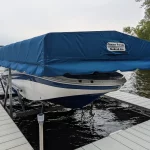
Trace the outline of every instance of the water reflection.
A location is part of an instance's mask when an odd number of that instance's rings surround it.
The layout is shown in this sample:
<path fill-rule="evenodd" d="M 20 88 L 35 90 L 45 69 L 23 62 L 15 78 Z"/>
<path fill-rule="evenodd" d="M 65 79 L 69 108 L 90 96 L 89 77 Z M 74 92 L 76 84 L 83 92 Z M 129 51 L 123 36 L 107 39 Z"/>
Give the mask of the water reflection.
<path fill-rule="evenodd" d="M 137 93 L 137 87 L 136 89 L 137 84 L 136 86 L 137 83 L 136 80 L 136 76 L 137 76 L 136 72 L 132 72 L 134 71 L 130 72 L 122 72 L 122 73 L 125 77 L 127 81 L 124 85 L 125 86 L 121 87 L 121 91 L 132 93 L 134 94 Z"/>
<path fill-rule="evenodd" d="M 150 71 L 135 70 L 137 71 L 133 72 L 125 72 L 123 73 L 125 76 L 127 80 L 127 81 L 123 87 L 120 89 L 123 91 L 136 94 L 144 97 L 150 98 Z"/>
<path fill-rule="evenodd" d="M 46 119 L 44 126 L 45 132 L 44 130 L 45 140 L 45 149 L 47 150 L 51 149 L 52 150 L 58 150 L 63 149 L 68 150 L 72 150 L 79 147 L 100 139 L 109 135 L 109 134 L 119 130 L 128 128 L 138 123 L 148 120 L 148 117 L 143 116 L 128 110 L 128 107 L 122 105 L 117 103 L 117 102 L 110 99 L 108 100 L 103 98 L 98 100 L 94 103 L 92 113 L 91 112 L 90 106 L 85 108 L 84 110 L 80 110 L 63 112 L 58 112 L 46 114 Z M 17 119 L 15 120 L 21 130 L 27 138 L 31 143 L 35 150 L 39 149 L 38 148 L 38 125 L 37 121 L 36 116 L 29 116 L 29 117 Z"/>
<path fill-rule="evenodd" d="M 150 98 L 150 71 L 143 71 L 139 70 L 137 71 L 136 72 L 136 90 L 137 88 L 136 92 L 138 95 L 143 96 L 149 98 Z"/>

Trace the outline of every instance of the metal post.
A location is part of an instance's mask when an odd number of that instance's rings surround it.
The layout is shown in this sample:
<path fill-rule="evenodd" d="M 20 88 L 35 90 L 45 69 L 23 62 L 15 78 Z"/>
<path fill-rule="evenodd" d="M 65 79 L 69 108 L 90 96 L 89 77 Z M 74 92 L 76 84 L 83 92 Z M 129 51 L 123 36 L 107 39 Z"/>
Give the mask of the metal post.
<path fill-rule="evenodd" d="M 20 94 L 18 90 L 17 92 L 18 96 L 18 100 L 21 105 L 23 112 L 25 112 L 25 108 L 22 100 L 22 96 Z"/>
<path fill-rule="evenodd" d="M 13 108 L 12 95 L 12 80 L 11 73 L 11 69 L 9 67 L 9 78 L 8 76 L 9 84 L 9 94 L 10 108 L 10 116 L 13 117 Z"/>
<path fill-rule="evenodd" d="M 39 124 L 39 146 L 40 150 L 44 150 L 44 146 L 43 137 L 43 129 L 44 119 L 44 115 L 45 114 L 41 113 L 37 115 L 37 119 Z"/>
<path fill-rule="evenodd" d="M 5 91 L 4 103 L 3 107 L 4 106 L 5 109 L 6 107 L 7 99 L 8 95 L 9 83 L 9 79 L 7 79 L 7 83 Z"/>
<path fill-rule="evenodd" d="M 5 91 L 4 86 L 1 78 L 0 81 L 4 94 L 5 94 Z"/>

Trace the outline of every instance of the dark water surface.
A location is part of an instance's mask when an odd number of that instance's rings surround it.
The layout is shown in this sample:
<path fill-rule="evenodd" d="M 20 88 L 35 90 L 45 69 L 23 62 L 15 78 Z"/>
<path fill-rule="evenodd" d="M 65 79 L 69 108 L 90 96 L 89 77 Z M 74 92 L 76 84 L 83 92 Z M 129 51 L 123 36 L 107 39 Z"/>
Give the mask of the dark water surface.
<path fill-rule="evenodd" d="M 59 149 L 68 150 L 72 150 L 79 147 L 100 139 L 109 135 L 109 134 L 119 130 L 124 129 L 145 121 L 149 119 L 148 117 L 142 115 L 135 112 L 131 111 L 128 105 L 122 104 L 118 104 L 117 102 L 110 99 L 105 99 L 104 98 L 97 100 L 94 104 L 92 113 L 90 107 L 85 108 L 82 112 L 82 110 L 59 112 L 45 114 L 44 133 L 45 137 L 44 135 L 45 150 L 61 150 Z M 122 90 L 140 95 L 146 97 L 150 98 L 150 87 L 149 83 L 150 79 L 150 71 L 138 71 L 135 73 L 127 73 L 126 76 L 128 80 L 126 84 L 122 89 Z M 19 118 L 15 120 L 18 126 L 31 144 L 35 150 L 38 150 L 38 125 L 36 116 L 29 116 L 24 118 Z"/>

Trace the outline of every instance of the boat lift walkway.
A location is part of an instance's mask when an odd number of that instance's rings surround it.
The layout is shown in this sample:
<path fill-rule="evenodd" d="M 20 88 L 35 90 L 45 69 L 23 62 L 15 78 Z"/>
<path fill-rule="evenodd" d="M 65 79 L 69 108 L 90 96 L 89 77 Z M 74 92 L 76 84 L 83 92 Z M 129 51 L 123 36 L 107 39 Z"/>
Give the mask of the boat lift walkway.
<path fill-rule="evenodd" d="M 7 113 L 1 105 L 0 106 L 0 150 L 33 150 L 33 149 L 29 143 L 19 129 L 8 114 Z"/>
<path fill-rule="evenodd" d="M 136 95 L 128 93 L 127 92 L 115 91 L 116 92 L 111 92 L 104 95 L 106 98 L 111 98 L 121 102 L 126 103 L 141 109 L 145 110 L 150 111 L 150 99 L 146 98 Z"/>
<path fill-rule="evenodd" d="M 120 130 L 116 132 L 111 134 L 107 137 L 95 142 L 77 149 L 75 150 L 150 150 L 150 120 L 132 127 L 125 130 Z M 150 111 L 150 99 L 142 97 L 128 93 L 119 91 L 114 91 L 116 92 L 112 92 L 105 94 L 105 97 L 112 98 L 119 101 L 135 106 L 139 107 L 140 108 L 145 109 L 148 111 Z"/>
<path fill-rule="evenodd" d="M 107 137 L 100 140 L 92 143 L 88 145 L 87 145 L 75 150 L 150 150 L 150 120 L 143 123 L 137 125 L 125 130 L 121 130 L 111 134 Z"/>

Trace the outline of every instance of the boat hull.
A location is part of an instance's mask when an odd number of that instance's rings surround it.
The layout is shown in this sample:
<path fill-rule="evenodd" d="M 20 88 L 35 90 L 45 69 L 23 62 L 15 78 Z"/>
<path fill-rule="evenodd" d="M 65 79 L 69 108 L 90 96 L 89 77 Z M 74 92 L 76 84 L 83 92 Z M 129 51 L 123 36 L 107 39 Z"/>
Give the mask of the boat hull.
<path fill-rule="evenodd" d="M 19 89 L 20 89 L 20 93 L 24 98 L 35 101 L 42 100 L 46 100 L 50 99 L 66 97 L 73 96 L 90 95 L 99 94 L 103 94 L 117 89 L 119 87 L 117 86 L 101 86 L 97 87 L 91 86 L 77 86 L 69 85 L 69 87 L 66 87 L 66 84 L 61 84 L 58 86 L 51 85 L 47 85 L 43 83 L 38 81 L 39 82 L 34 81 L 19 79 L 14 79 L 12 80 L 13 86 L 16 90 Z M 43 81 L 48 83 L 50 81 Z M 53 84 L 55 84 L 54 81 Z"/>
<path fill-rule="evenodd" d="M 12 82 L 13 88 L 17 91 L 25 98 L 29 100 L 36 101 L 48 100 L 53 103 L 62 105 L 69 108 L 80 108 L 92 102 L 102 95 L 109 92 L 117 90 L 120 86 L 122 82 L 113 82 L 111 81 L 107 83 L 101 83 L 101 85 L 96 85 L 96 83 L 92 84 L 78 84 L 64 83 L 59 80 L 52 80 L 52 78 L 46 79 L 34 76 L 23 74 L 12 74 Z M 7 76 L 3 75 L 3 79 L 6 83 Z"/>
<path fill-rule="evenodd" d="M 88 104 L 89 104 L 96 100 L 105 93 L 101 93 L 101 94 L 85 95 L 70 96 L 68 97 L 57 98 L 49 100 L 51 102 L 55 104 L 58 104 L 63 106 L 67 108 L 82 108 Z"/>

